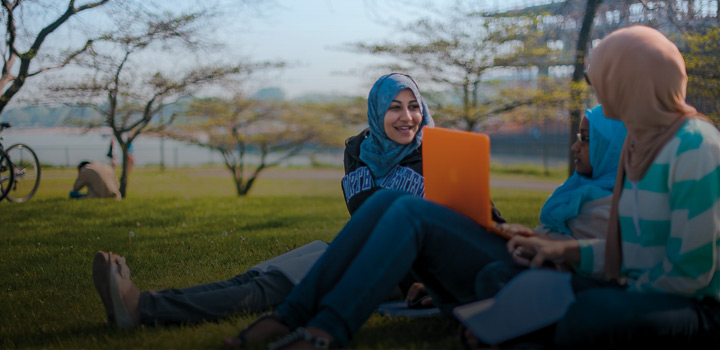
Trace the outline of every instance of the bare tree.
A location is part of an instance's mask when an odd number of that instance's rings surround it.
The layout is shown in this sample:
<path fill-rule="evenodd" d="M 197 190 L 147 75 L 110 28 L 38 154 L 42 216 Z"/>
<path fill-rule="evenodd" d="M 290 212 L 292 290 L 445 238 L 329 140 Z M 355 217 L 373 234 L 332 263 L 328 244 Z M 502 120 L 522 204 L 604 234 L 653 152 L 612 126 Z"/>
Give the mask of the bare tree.
<path fill-rule="evenodd" d="M 76 4 L 76 0 L 68 0 L 64 11 L 32 37 L 28 38 L 31 42 L 30 46 L 26 49 L 21 48 L 21 35 L 25 32 L 18 29 L 22 24 L 18 22 L 19 13 L 27 2 L 32 7 L 32 1 L 14 0 L 0 0 L 0 6 L 5 22 L 5 41 L 3 47 L 3 61 L 2 74 L 0 78 L 0 90 L 3 94 L 0 98 L 0 114 L 14 96 L 18 93 L 25 83 L 26 79 L 52 69 L 62 68 L 67 65 L 78 55 L 88 48 L 89 43 L 66 54 L 56 64 L 44 66 L 31 71 L 31 65 L 38 56 L 43 44 L 48 37 L 72 17 L 80 13 L 106 4 L 110 0 L 103 0 L 87 2 L 83 4 Z M 19 59 L 19 68 L 15 65 Z"/>
<path fill-rule="evenodd" d="M 87 128 L 106 126 L 110 128 L 122 151 L 122 172 L 120 180 L 120 192 L 124 198 L 127 193 L 128 179 L 130 167 L 130 149 L 134 140 L 143 133 L 158 132 L 172 123 L 180 112 L 176 106 L 180 97 L 192 94 L 207 86 L 220 83 L 232 77 L 246 76 L 256 70 L 281 65 L 277 63 L 251 63 L 207 65 L 187 68 L 174 66 L 168 71 L 143 69 L 147 62 L 132 59 L 156 48 L 184 48 L 178 52 L 188 55 L 203 47 L 199 30 L 206 21 L 208 13 L 200 11 L 181 14 L 165 13 L 161 14 L 138 13 L 136 18 L 128 18 L 116 31 L 92 40 L 86 54 L 77 59 L 81 66 L 89 70 L 90 74 L 81 82 L 59 84 L 51 88 L 57 95 L 72 99 L 77 104 L 91 107 L 103 117 L 96 120 L 81 123 Z M 167 118 L 158 117 L 161 111 L 171 111 Z"/>
<path fill-rule="evenodd" d="M 341 145 L 344 132 L 337 115 L 322 112 L 333 110 L 314 103 L 301 105 L 271 100 L 260 101 L 236 96 L 229 100 L 215 98 L 193 101 L 184 117 L 187 121 L 166 132 L 169 137 L 212 149 L 221 153 L 226 167 L 232 174 L 237 196 L 246 196 L 262 171 L 269 167 L 275 166 L 296 155 L 309 146 L 319 147 L 328 145 L 335 146 Z M 252 154 L 258 157 L 256 164 L 249 165 L 248 157 Z"/>

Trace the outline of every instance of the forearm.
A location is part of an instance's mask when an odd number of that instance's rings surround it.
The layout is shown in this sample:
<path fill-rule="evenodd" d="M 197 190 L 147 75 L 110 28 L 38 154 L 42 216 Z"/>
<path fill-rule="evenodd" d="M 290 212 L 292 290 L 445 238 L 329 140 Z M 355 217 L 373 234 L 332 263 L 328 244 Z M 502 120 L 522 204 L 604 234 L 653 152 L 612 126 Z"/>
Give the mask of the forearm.
<path fill-rule="evenodd" d="M 559 241 L 535 237 L 527 237 L 515 236 L 507 244 L 508 250 L 514 261 L 522 265 L 534 267 L 540 267 L 547 262 L 557 265 L 573 265 L 579 263 L 581 258 L 580 247 L 576 240 Z"/>
<path fill-rule="evenodd" d="M 645 271 L 636 276 L 632 276 L 633 270 L 629 271 L 631 277 L 636 277 L 629 282 L 630 289 L 645 292 L 660 292 L 690 296 L 707 294 L 701 291 L 711 286 L 713 277 L 716 271 L 715 240 L 691 250 L 684 252 L 667 247 L 666 257 L 652 268 Z"/>

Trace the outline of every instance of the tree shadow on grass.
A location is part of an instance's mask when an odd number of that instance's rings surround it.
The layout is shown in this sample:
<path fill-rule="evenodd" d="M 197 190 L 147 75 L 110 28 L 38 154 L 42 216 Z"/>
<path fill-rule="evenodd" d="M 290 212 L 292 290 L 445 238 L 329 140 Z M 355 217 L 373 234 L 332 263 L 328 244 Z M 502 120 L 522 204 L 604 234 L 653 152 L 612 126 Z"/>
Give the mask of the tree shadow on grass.
<path fill-rule="evenodd" d="M 122 333 L 123 332 L 107 324 L 97 324 L 95 325 L 78 325 L 74 327 L 66 328 L 60 330 L 46 329 L 48 330 L 38 329 L 28 329 L 23 332 L 14 334 L 6 339 L 7 343 L 4 341 L 0 344 L 0 348 L 6 349 L 9 348 L 52 348 L 62 347 L 62 345 L 58 344 L 58 340 L 66 340 L 78 338 L 104 338 L 110 336 L 110 334 Z"/>

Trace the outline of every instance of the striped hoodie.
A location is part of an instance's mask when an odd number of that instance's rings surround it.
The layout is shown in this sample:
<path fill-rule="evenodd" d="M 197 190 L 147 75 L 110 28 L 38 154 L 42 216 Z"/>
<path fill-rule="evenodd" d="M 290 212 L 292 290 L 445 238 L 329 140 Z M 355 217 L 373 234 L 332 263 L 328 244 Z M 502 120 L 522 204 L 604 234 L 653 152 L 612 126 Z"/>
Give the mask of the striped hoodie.
<path fill-rule="evenodd" d="M 708 296 L 720 300 L 720 274 L 718 270 L 720 253 L 720 132 L 710 124 L 701 120 L 693 119 L 686 123 L 661 151 L 643 178 L 637 182 L 625 181 L 618 209 L 623 245 L 623 275 L 627 277 L 628 289 L 632 291 L 667 293 L 700 298 Z M 580 240 L 581 261 L 578 267 L 579 271 L 598 276 L 603 273 L 605 240 Z"/>

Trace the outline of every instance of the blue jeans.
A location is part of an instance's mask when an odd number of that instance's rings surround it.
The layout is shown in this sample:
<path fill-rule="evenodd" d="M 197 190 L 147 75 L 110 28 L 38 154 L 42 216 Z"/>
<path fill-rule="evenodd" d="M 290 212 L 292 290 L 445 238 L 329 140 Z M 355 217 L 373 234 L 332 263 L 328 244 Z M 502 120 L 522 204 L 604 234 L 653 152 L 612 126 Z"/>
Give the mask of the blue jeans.
<path fill-rule="evenodd" d="M 139 305 L 141 323 L 145 325 L 191 323 L 205 321 L 212 321 L 242 313 L 255 313 L 267 310 L 281 303 L 293 288 L 293 283 L 280 272 L 272 271 L 265 273 L 250 271 L 225 281 L 216 282 L 180 289 L 167 289 L 156 291 L 145 291 L 141 293 Z"/>
<path fill-rule="evenodd" d="M 276 310 L 282 319 L 291 329 L 301 326 L 315 326 L 331 334 L 340 345 L 344 346 L 395 286 L 411 269 L 427 287 L 435 302 L 446 308 L 475 300 L 473 277 L 489 262 L 500 260 L 510 261 L 503 238 L 490 234 L 465 216 L 445 207 L 399 192 L 381 190 L 368 199 L 355 213 L 304 279 Z"/>
<path fill-rule="evenodd" d="M 549 340 L 552 344 L 544 344 L 554 348 L 607 348 L 612 347 L 689 348 L 699 348 L 716 347 L 720 342 L 720 303 L 710 297 L 701 300 L 668 294 L 631 292 L 616 283 L 573 274 L 572 285 L 576 295 L 576 300 L 562 319 L 553 327 L 547 328 L 541 331 L 549 334 L 525 338 Z M 491 297 L 513 277 L 525 269 L 511 263 L 501 262 L 490 264 L 477 275 L 476 286 L 479 300 Z"/>

